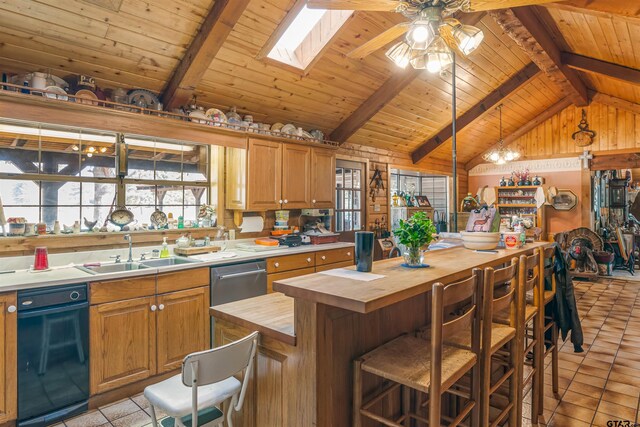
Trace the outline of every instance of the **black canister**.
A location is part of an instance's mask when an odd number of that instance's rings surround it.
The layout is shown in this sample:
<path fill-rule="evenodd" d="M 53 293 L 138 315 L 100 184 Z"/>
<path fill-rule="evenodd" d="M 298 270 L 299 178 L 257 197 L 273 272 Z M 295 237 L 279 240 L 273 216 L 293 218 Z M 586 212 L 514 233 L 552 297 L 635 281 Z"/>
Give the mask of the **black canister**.
<path fill-rule="evenodd" d="M 355 247 L 356 265 L 357 271 L 364 272 L 371 272 L 372 270 L 374 246 L 374 233 L 369 231 L 359 231 L 355 233 Z"/>

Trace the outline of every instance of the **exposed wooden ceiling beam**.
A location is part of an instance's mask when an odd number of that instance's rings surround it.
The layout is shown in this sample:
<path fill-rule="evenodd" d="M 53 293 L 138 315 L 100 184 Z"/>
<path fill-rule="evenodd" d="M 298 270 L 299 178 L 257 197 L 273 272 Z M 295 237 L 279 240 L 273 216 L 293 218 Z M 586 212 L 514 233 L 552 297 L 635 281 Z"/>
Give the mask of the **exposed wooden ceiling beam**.
<path fill-rule="evenodd" d="M 640 104 L 632 102 L 619 98 L 609 95 L 601 93 L 595 93 L 592 97 L 592 101 L 610 106 L 621 109 L 629 111 L 635 114 L 640 114 Z"/>
<path fill-rule="evenodd" d="M 519 138 L 535 128 L 566 108 L 572 104 L 571 100 L 564 98 L 539 115 L 535 118 L 519 128 L 514 132 L 508 135 L 504 140 L 504 145 L 505 147 L 517 140 Z M 484 151 L 482 155 L 476 156 L 465 165 L 465 170 L 470 170 L 474 167 L 485 162 L 482 156 L 498 146 L 495 143 L 492 147 Z"/>
<path fill-rule="evenodd" d="M 421 74 L 425 70 L 415 70 L 409 66 L 406 69 L 397 71 L 364 102 L 337 127 L 333 130 L 328 139 L 343 143 L 353 135 L 373 117 L 378 112 Z M 468 13 L 460 16 L 458 20 L 467 25 L 475 25 L 486 15 L 483 11 L 476 13 Z"/>
<path fill-rule="evenodd" d="M 590 164 L 590 169 L 595 171 L 596 170 L 629 169 L 635 169 L 640 168 L 640 149 L 639 152 L 613 155 L 595 155 Z"/>
<path fill-rule="evenodd" d="M 405 70 L 400 70 L 394 74 L 350 115 L 330 134 L 329 139 L 338 142 L 343 143 L 354 134 L 380 110 L 410 84 L 414 81 L 423 70 L 416 70 L 408 66 Z"/>
<path fill-rule="evenodd" d="M 493 11 L 489 13 L 503 29 L 549 77 L 553 81 L 568 95 L 577 106 L 585 106 L 589 103 L 587 88 L 576 71 L 563 64 L 560 50 L 546 28 L 554 27 L 555 25 L 545 9 L 540 9 L 537 16 L 532 7 L 523 7 L 506 10 Z"/>
<path fill-rule="evenodd" d="M 521 70 L 475 105 L 457 118 L 457 131 L 459 132 L 467 126 L 497 105 L 512 93 L 524 85 L 540 71 L 537 65 L 532 62 Z M 450 123 L 434 136 L 429 139 L 419 146 L 412 154 L 413 164 L 417 163 L 446 141 L 452 136 L 452 128 Z"/>
<path fill-rule="evenodd" d="M 574 69 L 591 73 L 594 73 L 640 85 L 640 70 L 600 60 L 567 52 L 563 52 L 561 57 L 564 64 Z"/>
<path fill-rule="evenodd" d="M 167 111 L 185 104 L 192 98 L 196 87 L 200 82 L 203 76 L 247 6 L 251 0 L 216 0 L 182 59 L 174 71 L 163 92 L 162 100 Z"/>

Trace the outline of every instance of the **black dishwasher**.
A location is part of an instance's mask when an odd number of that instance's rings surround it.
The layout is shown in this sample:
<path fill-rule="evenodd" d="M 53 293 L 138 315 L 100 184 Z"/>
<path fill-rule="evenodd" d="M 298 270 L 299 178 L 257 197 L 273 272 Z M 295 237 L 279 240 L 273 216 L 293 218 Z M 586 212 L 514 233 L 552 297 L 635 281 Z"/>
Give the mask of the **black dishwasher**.
<path fill-rule="evenodd" d="M 18 293 L 18 427 L 38 427 L 50 425 L 75 414 L 86 411 L 89 392 L 88 304 L 86 284 L 23 291 Z"/>

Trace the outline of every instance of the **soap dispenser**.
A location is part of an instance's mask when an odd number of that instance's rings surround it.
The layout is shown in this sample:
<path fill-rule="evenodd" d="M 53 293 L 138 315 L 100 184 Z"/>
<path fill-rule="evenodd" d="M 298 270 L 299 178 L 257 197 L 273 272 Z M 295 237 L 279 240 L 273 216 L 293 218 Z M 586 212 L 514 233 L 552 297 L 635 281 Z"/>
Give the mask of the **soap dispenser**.
<path fill-rule="evenodd" d="M 167 240 L 167 237 L 164 237 L 160 254 L 160 258 L 167 258 L 170 256 L 169 251 Z"/>

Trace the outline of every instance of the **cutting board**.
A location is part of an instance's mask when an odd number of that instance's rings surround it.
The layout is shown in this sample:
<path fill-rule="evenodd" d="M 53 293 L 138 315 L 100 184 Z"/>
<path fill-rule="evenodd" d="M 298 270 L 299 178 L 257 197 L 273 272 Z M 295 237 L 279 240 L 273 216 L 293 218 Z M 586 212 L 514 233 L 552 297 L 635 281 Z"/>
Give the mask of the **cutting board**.
<path fill-rule="evenodd" d="M 194 247 L 182 248 L 174 247 L 174 253 L 178 255 L 186 256 L 202 254 L 220 251 L 220 247 L 216 246 L 204 246 L 202 247 Z"/>

